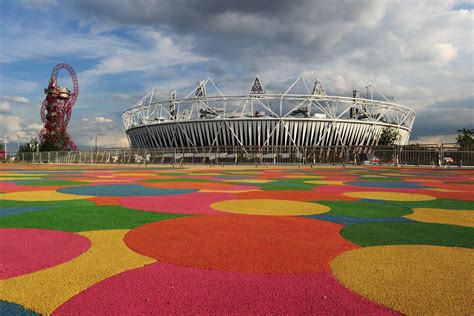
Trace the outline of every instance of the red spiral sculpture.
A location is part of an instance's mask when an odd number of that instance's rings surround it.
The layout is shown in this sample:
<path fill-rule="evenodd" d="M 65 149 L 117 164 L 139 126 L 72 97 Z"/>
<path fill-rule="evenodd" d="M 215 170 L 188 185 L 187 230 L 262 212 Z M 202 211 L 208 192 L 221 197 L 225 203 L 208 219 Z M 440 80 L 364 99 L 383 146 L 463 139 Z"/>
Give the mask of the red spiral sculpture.
<path fill-rule="evenodd" d="M 64 150 L 71 151 L 77 150 L 77 147 L 72 140 L 67 132 L 67 128 L 71 117 L 72 109 L 77 99 L 79 87 L 75 71 L 69 64 L 62 63 L 55 66 L 51 74 L 48 87 L 45 91 L 46 97 L 42 104 L 40 113 L 44 126 L 40 133 L 41 151 L 60 151 Z M 58 73 L 62 69 L 66 69 L 70 74 L 73 84 L 73 89 L 72 91 L 64 87 L 60 87 L 57 82 Z"/>

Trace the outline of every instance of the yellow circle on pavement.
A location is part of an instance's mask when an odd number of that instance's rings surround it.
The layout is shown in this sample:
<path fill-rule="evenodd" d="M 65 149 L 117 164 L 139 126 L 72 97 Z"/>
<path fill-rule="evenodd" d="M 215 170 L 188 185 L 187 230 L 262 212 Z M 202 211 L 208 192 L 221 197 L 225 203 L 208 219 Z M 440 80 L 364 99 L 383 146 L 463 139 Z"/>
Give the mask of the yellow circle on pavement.
<path fill-rule="evenodd" d="M 449 210 L 445 209 L 425 208 L 413 208 L 413 213 L 409 215 L 403 217 L 422 222 L 435 223 L 457 225 L 470 227 L 474 227 L 474 210 Z"/>
<path fill-rule="evenodd" d="M 327 206 L 315 203 L 274 199 L 242 199 L 238 200 L 229 200 L 217 202 L 212 204 L 211 207 L 216 210 L 227 212 L 243 214 L 258 215 L 287 216 L 298 215 L 305 215 L 318 214 L 327 212 L 331 209 Z"/>
<path fill-rule="evenodd" d="M 309 181 L 304 181 L 304 183 L 312 184 L 325 185 L 344 185 L 344 181 L 328 180 L 313 180 Z"/>
<path fill-rule="evenodd" d="M 0 195 L 0 200 L 28 201 L 50 201 L 67 200 L 71 200 L 86 199 L 91 198 L 94 196 L 80 195 L 68 194 L 62 193 L 52 190 L 45 190 L 43 191 L 27 191 L 13 192 L 7 193 Z"/>
<path fill-rule="evenodd" d="M 222 182 L 237 183 L 248 183 L 261 184 L 273 182 L 276 180 L 260 179 L 233 179 L 231 180 L 225 180 Z"/>
<path fill-rule="evenodd" d="M 418 245 L 399 245 L 395 246 L 378 246 L 362 248 L 343 253 L 334 259 L 331 264 L 331 272 L 344 286 L 361 295 L 404 314 L 413 315 L 467 315 L 472 313 L 472 264 L 474 260 L 474 250 L 465 248 Z"/>
<path fill-rule="evenodd" d="M 38 177 L 12 177 L 6 176 L 4 177 L 0 177 L 0 181 L 4 181 L 19 180 L 40 180 L 44 178 Z"/>
<path fill-rule="evenodd" d="M 435 197 L 428 195 L 411 193 L 391 192 L 370 191 L 366 192 L 347 192 L 343 194 L 350 197 L 367 199 L 376 200 L 399 201 L 425 201 L 437 199 Z"/>
<path fill-rule="evenodd" d="M 324 176 L 306 175 L 286 175 L 288 176 L 284 176 L 284 178 L 299 179 L 320 179 L 327 178 Z"/>

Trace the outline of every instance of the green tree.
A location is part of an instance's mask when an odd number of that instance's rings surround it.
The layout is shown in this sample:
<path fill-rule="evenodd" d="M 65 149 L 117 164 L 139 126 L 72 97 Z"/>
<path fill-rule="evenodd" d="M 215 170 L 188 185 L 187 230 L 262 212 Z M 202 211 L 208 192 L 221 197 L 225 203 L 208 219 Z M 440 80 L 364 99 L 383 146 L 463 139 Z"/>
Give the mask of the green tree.
<path fill-rule="evenodd" d="M 31 138 L 31 141 L 28 143 L 21 145 L 20 146 L 18 152 L 21 153 L 31 152 L 35 152 L 39 151 L 39 141 L 35 138 Z"/>
<path fill-rule="evenodd" d="M 378 145 L 385 146 L 389 146 L 397 144 L 399 142 L 400 136 L 398 130 L 392 127 L 386 126 L 382 131 L 378 141 Z"/>
<path fill-rule="evenodd" d="M 456 139 L 458 145 L 462 147 L 474 147 L 474 129 L 470 129 L 464 128 L 461 130 L 456 131 L 459 133 L 459 134 Z"/>
<path fill-rule="evenodd" d="M 54 151 L 68 151 L 68 139 L 66 135 L 56 135 L 56 137 L 51 137 L 54 135 L 46 135 L 44 140 L 43 143 L 41 143 L 39 147 L 39 151 L 43 152 Z"/>
<path fill-rule="evenodd" d="M 395 145 L 399 144 L 400 135 L 397 129 L 386 125 L 383 129 L 378 141 L 378 145 L 383 147 L 377 149 L 374 153 L 376 157 L 378 157 L 381 163 L 391 163 L 397 161 L 396 154 L 396 150 Z"/>

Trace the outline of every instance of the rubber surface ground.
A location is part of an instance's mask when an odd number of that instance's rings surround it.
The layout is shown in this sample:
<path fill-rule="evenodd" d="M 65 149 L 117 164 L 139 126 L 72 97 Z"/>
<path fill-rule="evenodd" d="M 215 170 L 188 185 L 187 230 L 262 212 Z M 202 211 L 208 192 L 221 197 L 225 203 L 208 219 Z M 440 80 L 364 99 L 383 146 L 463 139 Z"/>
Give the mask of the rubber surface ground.
<path fill-rule="evenodd" d="M 0 315 L 72 315 L 233 314 L 246 315 L 259 314 L 374 315 L 397 314 L 433 315 L 474 315 L 472 268 L 474 257 L 474 170 L 459 168 L 446 169 L 375 167 L 239 167 L 219 167 L 193 166 L 188 168 L 66 165 L 0 165 Z"/>

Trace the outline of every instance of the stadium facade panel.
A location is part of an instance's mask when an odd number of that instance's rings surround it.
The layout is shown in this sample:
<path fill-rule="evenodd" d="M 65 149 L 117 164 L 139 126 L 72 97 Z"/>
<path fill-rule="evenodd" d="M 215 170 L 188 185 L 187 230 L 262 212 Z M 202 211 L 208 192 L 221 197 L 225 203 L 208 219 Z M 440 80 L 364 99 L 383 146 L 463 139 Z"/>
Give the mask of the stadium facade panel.
<path fill-rule="evenodd" d="M 169 101 L 153 101 L 154 91 L 147 95 L 130 109 L 123 113 L 122 117 L 131 147 L 136 148 L 208 147 L 219 146 L 358 146 L 377 145 L 381 134 L 387 128 L 395 129 L 399 136 L 397 143 L 403 145 L 408 143 L 415 117 L 415 112 L 407 107 L 392 102 L 363 98 L 354 89 L 352 97 L 334 96 L 327 96 L 319 80 L 311 86 L 303 77 L 299 77 L 284 94 L 266 94 L 257 76 L 248 95 L 223 95 L 211 79 L 204 80 L 183 99 L 177 99 L 175 92 L 171 93 Z M 291 92 L 299 82 L 303 87 L 314 86 L 305 94 Z M 217 94 L 211 96 L 208 92 L 213 87 Z"/>

